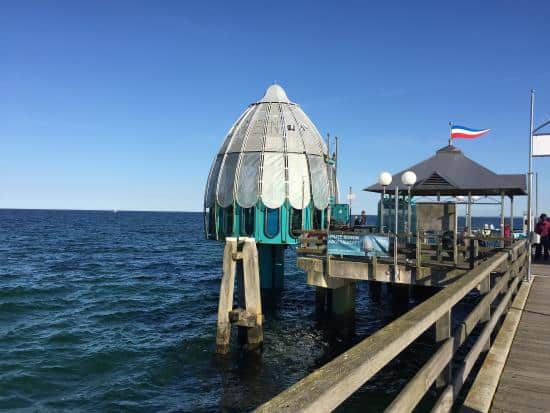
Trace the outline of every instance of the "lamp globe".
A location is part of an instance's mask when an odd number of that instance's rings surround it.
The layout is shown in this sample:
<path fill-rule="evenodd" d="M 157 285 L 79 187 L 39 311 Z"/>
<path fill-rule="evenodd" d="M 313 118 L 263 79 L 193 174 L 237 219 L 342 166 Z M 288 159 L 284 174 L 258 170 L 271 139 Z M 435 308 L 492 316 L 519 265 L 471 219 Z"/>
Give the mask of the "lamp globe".
<path fill-rule="evenodd" d="M 378 179 L 378 183 L 382 186 L 387 186 L 391 184 L 392 180 L 392 176 L 389 172 L 383 171 L 385 172 L 381 172 Z"/>
<path fill-rule="evenodd" d="M 416 182 L 416 174 L 412 171 L 407 171 L 402 174 L 401 179 L 403 185 L 409 186 L 413 186 Z"/>

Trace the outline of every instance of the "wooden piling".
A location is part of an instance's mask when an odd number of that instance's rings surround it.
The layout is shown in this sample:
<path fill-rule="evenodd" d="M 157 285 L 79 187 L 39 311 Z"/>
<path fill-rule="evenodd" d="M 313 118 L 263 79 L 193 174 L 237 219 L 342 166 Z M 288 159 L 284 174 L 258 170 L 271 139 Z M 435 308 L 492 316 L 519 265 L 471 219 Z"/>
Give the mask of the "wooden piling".
<path fill-rule="evenodd" d="M 236 261 L 232 258 L 237 251 L 237 239 L 233 237 L 228 237 L 225 244 L 223 260 L 223 274 L 220 289 L 218 312 L 216 344 L 216 352 L 220 354 L 226 354 L 229 350 L 229 346 L 231 330 L 231 323 L 229 319 L 229 313 L 232 311 L 236 268 Z"/>
<path fill-rule="evenodd" d="M 246 344 L 247 349 L 253 350 L 261 346 L 263 342 L 262 315 L 258 258 L 258 254 L 254 238 L 241 238 L 227 237 L 225 246 L 223 264 L 223 275 L 220 290 L 216 343 L 216 353 L 225 355 L 229 350 L 231 330 L 231 324 L 238 325 L 240 335 Z M 235 275 L 238 267 L 243 269 L 238 276 L 242 278 L 239 282 L 239 308 L 233 308 L 233 299 L 235 280 Z M 243 248 L 239 251 L 239 247 Z"/>

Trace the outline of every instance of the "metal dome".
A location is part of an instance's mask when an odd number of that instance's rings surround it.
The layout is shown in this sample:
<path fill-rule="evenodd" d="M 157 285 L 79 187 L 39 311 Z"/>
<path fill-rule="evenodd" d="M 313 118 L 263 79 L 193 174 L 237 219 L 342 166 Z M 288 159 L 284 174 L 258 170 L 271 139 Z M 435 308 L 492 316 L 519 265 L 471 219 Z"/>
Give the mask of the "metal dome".
<path fill-rule="evenodd" d="M 326 145 L 313 123 L 297 104 L 290 101 L 282 87 L 275 84 L 269 87 L 261 100 L 249 106 L 230 129 L 211 167 L 205 195 L 205 208 L 211 208 L 216 203 L 223 208 L 235 204 L 243 208 L 250 208 L 261 200 L 266 207 L 274 209 L 282 206 L 286 200 L 295 210 L 307 207 L 312 199 L 316 209 L 326 209 L 329 203 L 329 194 L 336 195 L 336 186 L 332 167 L 328 167 L 324 157 L 327 153 Z"/>

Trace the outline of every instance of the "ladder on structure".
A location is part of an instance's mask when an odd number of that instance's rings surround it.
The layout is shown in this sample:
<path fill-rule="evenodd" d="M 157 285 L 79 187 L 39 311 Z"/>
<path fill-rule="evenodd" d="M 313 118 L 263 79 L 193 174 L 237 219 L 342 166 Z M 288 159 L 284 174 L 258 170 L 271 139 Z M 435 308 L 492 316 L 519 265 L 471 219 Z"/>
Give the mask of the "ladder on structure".
<path fill-rule="evenodd" d="M 249 351 L 261 347 L 263 340 L 262 317 L 258 255 L 255 239 L 247 237 L 226 237 L 223 261 L 223 275 L 221 283 L 219 300 L 216 343 L 216 353 L 225 354 L 229 351 L 232 324 L 239 326 L 239 337 L 246 338 L 246 346 Z M 236 277 L 237 277 L 238 293 L 239 300 L 237 308 L 233 308 L 233 300 Z"/>

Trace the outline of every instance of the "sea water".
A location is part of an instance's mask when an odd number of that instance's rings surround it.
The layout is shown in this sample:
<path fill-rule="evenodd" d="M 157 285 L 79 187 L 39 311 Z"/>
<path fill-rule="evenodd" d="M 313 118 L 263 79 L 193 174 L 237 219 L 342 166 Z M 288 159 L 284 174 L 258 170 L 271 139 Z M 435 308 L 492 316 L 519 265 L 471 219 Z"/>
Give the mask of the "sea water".
<path fill-rule="evenodd" d="M 366 282 L 358 284 L 356 317 L 346 323 L 337 323 L 315 313 L 315 289 L 306 284 L 304 273 L 295 267 L 295 250 L 287 248 L 285 259 L 285 291 L 263 297 L 265 346 L 260 354 L 240 352 L 233 334 L 231 353 L 226 357 L 215 356 L 215 326 L 221 272 L 222 244 L 204 239 L 201 213 L 190 213 L 0 210 L 0 410 L 43 411 L 166 411 L 246 411 L 258 406 L 391 321 L 434 292 L 428 289 L 420 297 L 397 305 L 391 297 L 395 290 L 383 289 L 381 299 L 376 299 Z M 423 336 L 342 406 L 342 411 L 381 411 L 434 351 L 433 336 Z"/>

